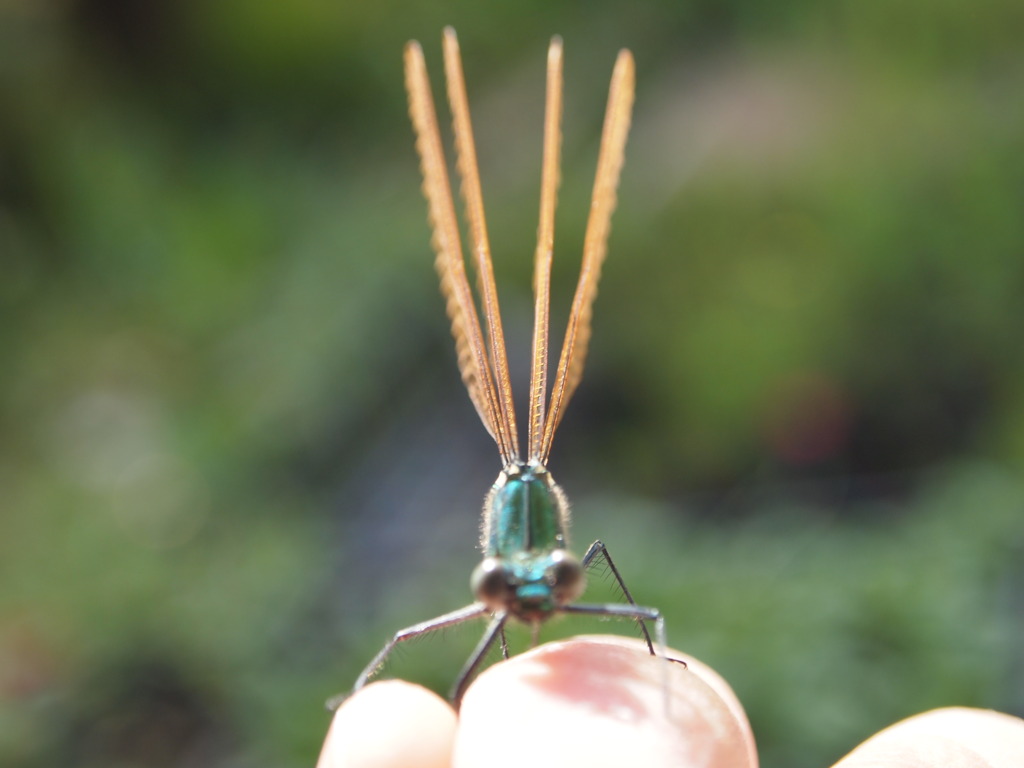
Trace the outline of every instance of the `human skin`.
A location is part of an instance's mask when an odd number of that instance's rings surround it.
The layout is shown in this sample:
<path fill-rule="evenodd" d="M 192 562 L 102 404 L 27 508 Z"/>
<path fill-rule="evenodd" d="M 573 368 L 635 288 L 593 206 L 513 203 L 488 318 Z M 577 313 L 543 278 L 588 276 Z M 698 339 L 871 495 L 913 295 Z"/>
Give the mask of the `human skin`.
<path fill-rule="evenodd" d="M 419 686 L 397 680 L 374 683 L 349 698 L 335 713 L 317 768 L 409 768 L 535 766 L 643 766 L 757 768 L 755 741 L 743 708 L 727 683 L 710 668 L 685 654 L 670 651 L 668 656 L 688 662 L 686 667 L 651 656 L 643 643 L 620 637 L 588 636 L 562 642 L 550 643 L 487 669 L 468 689 L 458 715 L 443 699 Z M 1024 720 L 1000 713 L 967 709 L 943 709 L 919 715 L 887 728 L 852 751 L 834 768 L 1007 768 L 1024 766 Z"/>

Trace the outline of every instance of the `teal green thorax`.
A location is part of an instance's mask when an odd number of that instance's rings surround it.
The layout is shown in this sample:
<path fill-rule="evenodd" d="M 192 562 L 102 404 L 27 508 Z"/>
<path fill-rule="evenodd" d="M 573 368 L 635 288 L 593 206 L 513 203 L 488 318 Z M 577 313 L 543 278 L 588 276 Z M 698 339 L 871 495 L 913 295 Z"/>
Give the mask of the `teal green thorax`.
<path fill-rule="evenodd" d="M 511 557 L 523 552 L 541 552 L 565 548 L 568 506 L 565 495 L 544 466 L 536 463 L 531 464 L 515 463 L 502 471 L 485 500 L 482 548 L 486 557 Z"/>
<path fill-rule="evenodd" d="M 475 570 L 471 582 L 476 598 L 494 610 L 503 610 L 534 624 L 574 600 L 582 593 L 585 583 L 579 560 L 566 549 L 566 530 L 568 522 L 568 505 L 565 495 L 542 464 L 514 462 L 503 470 L 485 500 L 482 545 L 485 558 Z"/>

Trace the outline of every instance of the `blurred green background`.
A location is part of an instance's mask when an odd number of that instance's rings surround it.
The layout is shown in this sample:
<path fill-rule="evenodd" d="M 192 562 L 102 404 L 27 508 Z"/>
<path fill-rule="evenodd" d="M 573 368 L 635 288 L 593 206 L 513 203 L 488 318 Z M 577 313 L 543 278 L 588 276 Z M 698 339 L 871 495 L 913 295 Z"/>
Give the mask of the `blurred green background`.
<path fill-rule="evenodd" d="M 8 0 L 0 5 L 0 758 L 4 766 L 310 766 L 329 721 L 322 700 L 347 686 L 391 631 L 468 603 L 480 500 L 501 467 L 461 387 L 435 276 L 402 82 L 402 44 L 420 38 L 439 88 L 441 26 L 452 23 L 461 37 L 515 384 L 526 384 L 546 41 L 556 32 L 566 39 L 565 159 L 556 248 L 554 324 L 559 336 L 575 280 L 608 78 L 618 48 L 632 48 L 639 68 L 635 116 L 586 376 L 556 439 L 551 467 L 574 503 L 576 548 L 603 537 L 639 601 L 665 610 L 671 642 L 720 669 L 747 706 L 766 766 L 824 766 L 878 728 L 925 708 L 957 703 L 1024 713 L 1024 344 L 1024 5 L 1017 0 L 780 2 L 552 3 L 243 2 L 239 0 Z M 445 689 L 479 635 L 475 625 L 402 648 L 388 671 Z M 564 619 L 545 627 L 543 638 L 631 627 Z M 616 597 L 598 575 L 591 597 Z"/>

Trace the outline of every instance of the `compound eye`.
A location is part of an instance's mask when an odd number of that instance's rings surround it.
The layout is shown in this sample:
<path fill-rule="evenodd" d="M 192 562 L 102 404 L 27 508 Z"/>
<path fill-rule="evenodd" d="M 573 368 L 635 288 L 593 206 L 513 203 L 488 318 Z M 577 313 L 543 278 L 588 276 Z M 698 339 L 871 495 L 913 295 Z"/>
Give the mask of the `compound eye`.
<path fill-rule="evenodd" d="M 495 608 L 503 607 L 512 591 L 508 579 L 504 564 L 499 558 L 487 557 L 474 569 L 471 579 L 471 588 L 476 598 L 490 607 Z"/>
<path fill-rule="evenodd" d="M 552 555 L 552 563 L 547 570 L 549 582 L 552 586 L 556 601 L 560 604 L 570 603 L 578 598 L 585 589 L 585 580 L 582 566 L 576 558 L 565 550 L 556 550 Z"/>

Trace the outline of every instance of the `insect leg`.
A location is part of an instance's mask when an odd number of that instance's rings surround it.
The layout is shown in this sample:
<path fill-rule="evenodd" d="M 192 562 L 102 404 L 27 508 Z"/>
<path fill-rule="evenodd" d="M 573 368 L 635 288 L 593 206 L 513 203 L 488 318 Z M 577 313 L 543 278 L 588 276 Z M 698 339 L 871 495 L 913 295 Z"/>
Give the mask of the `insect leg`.
<path fill-rule="evenodd" d="M 357 679 L 350 694 L 333 695 L 326 703 L 327 709 L 334 710 L 350 695 L 365 686 L 378 671 L 397 644 L 402 642 L 439 629 L 464 622 L 488 612 L 487 607 L 480 602 L 400 630 L 385 645 L 364 669 Z"/>
<path fill-rule="evenodd" d="M 451 700 L 454 707 L 458 711 L 465 691 L 491 646 L 497 637 L 504 637 L 504 627 L 508 617 L 507 613 L 501 612 L 495 614 L 485 633 L 460 672 L 452 689 Z"/>
<path fill-rule="evenodd" d="M 638 605 L 632 596 L 614 563 L 604 543 L 600 540 L 596 540 L 588 549 L 581 561 L 582 566 L 585 570 L 599 556 L 608 566 L 629 604 L 633 606 Z M 637 616 L 637 620 L 646 643 L 652 655 L 656 655 L 655 648 L 643 617 Z"/>
<path fill-rule="evenodd" d="M 666 643 L 664 617 L 658 609 L 649 607 L 639 606 L 632 602 L 628 604 L 571 604 L 562 606 L 559 610 L 565 613 L 573 613 L 615 617 L 631 618 L 641 623 L 648 621 L 654 623 L 655 633 L 655 639 L 663 657 L 666 656 Z M 652 644 L 652 654 L 658 655 L 654 650 Z"/>
<path fill-rule="evenodd" d="M 503 659 L 506 660 L 509 658 L 509 651 L 507 639 L 504 624 L 500 627 L 500 632 L 501 650 Z"/>

